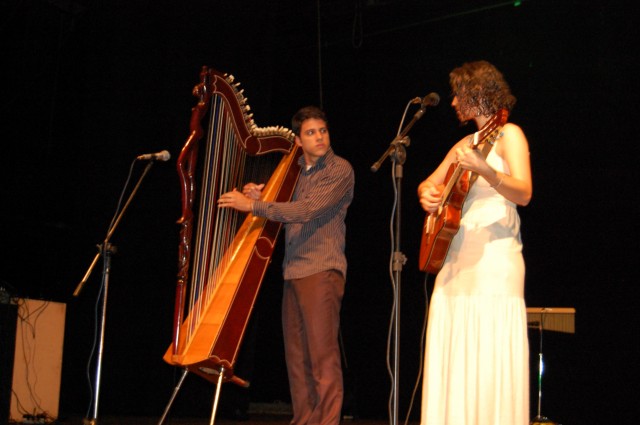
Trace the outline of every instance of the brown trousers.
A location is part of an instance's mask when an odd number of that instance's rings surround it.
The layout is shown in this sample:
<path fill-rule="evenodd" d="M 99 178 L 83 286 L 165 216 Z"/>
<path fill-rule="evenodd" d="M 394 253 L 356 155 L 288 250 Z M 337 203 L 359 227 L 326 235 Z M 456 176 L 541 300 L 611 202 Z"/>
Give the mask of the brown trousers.
<path fill-rule="evenodd" d="M 337 425 L 340 421 L 343 396 L 343 385 L 340 350 L 338 339 L 341 303 L 344 292 L 345 280 L 341 273 L 334 270 L 330 270 L 303 278 L 284 281 L 284 287 L 282 309 L 282 318 L 286 361 L 292 402 L 293 414 L 291 425 Z"/>

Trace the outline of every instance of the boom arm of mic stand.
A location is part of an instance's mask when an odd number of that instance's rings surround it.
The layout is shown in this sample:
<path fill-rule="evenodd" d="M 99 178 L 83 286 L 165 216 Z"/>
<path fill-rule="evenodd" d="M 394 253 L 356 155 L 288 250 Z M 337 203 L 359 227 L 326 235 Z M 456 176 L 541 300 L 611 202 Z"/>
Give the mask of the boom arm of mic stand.
<path fill-rule="evenodd" d="M 370 168 L 372 172 L 377 172 L 380 167 L 384 161 L 390 154 L 396 150 L 396 145 L 399 143 L 405 143 L 408 147 L 408 139 L 406 135 L 413 126 L 422 116 L 426 110 L 423 105 L 414 115 L 412 119 L 407 125 L 392 141 L 387 149 L 383 154 Z"/>
<path fill-rule="evenodd" d="M 132 191 L 128 199 L 114 223 L 109 230 L 107 235 L 103 243 L 102 247 L 107 248 L 110 239 L 138 190 L 143 180 L 153 165 L 155 161 L 149 161 L 146 166 L 136 185 Z M 74 298 L 78 296 L 82 290 L 104 250 L 105 249 L 100 249 L 99 253 L 94 258 L 83 278 L 76 288 L 73 294 Z"/>

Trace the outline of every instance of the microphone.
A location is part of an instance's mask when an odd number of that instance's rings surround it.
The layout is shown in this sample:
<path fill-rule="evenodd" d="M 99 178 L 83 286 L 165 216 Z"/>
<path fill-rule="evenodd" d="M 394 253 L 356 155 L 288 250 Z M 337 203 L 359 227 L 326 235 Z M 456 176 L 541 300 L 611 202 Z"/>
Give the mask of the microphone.
<path fill-rule="evenodd" d="M 171 158 L 170 154 L 167 150 L 163 150 L 163 151 L 156 153 L 145 154 L 141 155 L 136 158 L 138 160 L 150 160 L 167 161 Z"/>
<path fill-rule="evenodd" d="M 439 94 L 432 92 L 422 98 L 417 97 L 411 100 L 411 104 L 416 104 L 420 103 L 420 107 L 418 111 L 414 114 L 414 119 L 419 119 L 425 114 L 427 106 L 437 106 L 440 100 Z"/>
<path fill-rule="evenodd" d="M 432 92 L 427 95 L 421 99 L 420 104 L 421 102 L 421 107 L 436 106 L 439 104 L 440 98 L 438 94 L 434 92 Z"/>

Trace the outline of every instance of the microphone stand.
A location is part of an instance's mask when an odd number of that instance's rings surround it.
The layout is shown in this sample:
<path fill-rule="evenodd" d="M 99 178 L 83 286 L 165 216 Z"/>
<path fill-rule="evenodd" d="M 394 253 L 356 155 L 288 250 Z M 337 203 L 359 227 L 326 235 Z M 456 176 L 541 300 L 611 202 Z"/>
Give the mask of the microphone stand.
<path fill-rule="evenodd" d="M 390 156 L 393 163 L 392 171 L 395 178 L 394 182 L 397 195 L 397 201 L 395 205 L 395 238 L 392 267 L 395 282 L 394 289 L 394 308 L 393 331 L 394 337 L 393 374 L 394 381 L 393 385 L 392 412 L 391 425 L 398 425 L 399 374 L 400 336 L 400 306 L 401 284 L 401 274 L 403 266 L 406 262 L 406 256 L 400 251 L 401 241 L 400 235 L 401 233 L 401 183 L 403 175 L 403 166 L 406 160 L 406 147 L 410 145 L 410 141 L 407 134 L 413 126 L 422 116 L 426 109 L 426 105 L 423 103 L 412 119 L 407 125 L 392 141 L 387 149 L 379 159 L 370 168 L 372 172 L 377 172 L 384 160 Z"/>
<path fill-rule="evenodd" d="M 112 236 L 138 190 L 143 180 L 155 162 L 152 158 L 147 164 L 137 183 L 124 206 L 111 226 L 103 243 L 98 245 L 99 251 L 94 258 L 83 278 L 74 291 L 73 296 L 77 297 L 82 290 L 100 257 L 103 257 L 103 269 L 101 299 L 101 310 L 99 320 L 99 332 L 98 353 L 94 377 L 94 387 L 92 404 L 93 410 L 92 418 L 84 418 L 83 425 L 96 425 L 98 416 L 98 404 L 100 388 L 102 361 L 104 349 L 105 324 L 109 279 L 111 268 L 111 257 L 116 251 L 115 247 L 108 242 Z"/>

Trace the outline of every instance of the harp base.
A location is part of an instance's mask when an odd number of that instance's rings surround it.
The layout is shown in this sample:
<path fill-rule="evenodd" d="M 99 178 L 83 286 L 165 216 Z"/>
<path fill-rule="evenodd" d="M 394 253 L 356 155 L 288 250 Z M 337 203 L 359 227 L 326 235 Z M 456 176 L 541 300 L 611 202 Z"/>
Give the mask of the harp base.
<path fill-rule="evenodd" d="M 164 411 L 157 425 L 162 425 L 164 422 L 176 397 L 189 371 L 185 368 L 177 384 L 174 389 L 174 390 Z"/>
<path fill-rule="evenodd" d="M 216 389 L 213 402 L 212 412 L 210 420 L 210 425 L 214 425 L 222 385 L 225 379 L 236 384 L 245 387 L 249 387 L 249 382 L 235 376 L 229 378 L 225 378 L 225 369 L 222 365 L 219 370 L 206 367 L 198 367 L 198 374 L 205 374 L 217 377 L 216 382 Z M 180 378 L 158 423 L 158 425 L 162 425 L 164 422 L 178 393 L 181 388 L 186 377 L 189 372 L 189 368 L 185 368 Z M 207 377 L 207 380 L 212 381 L 214 380 Z"/>

